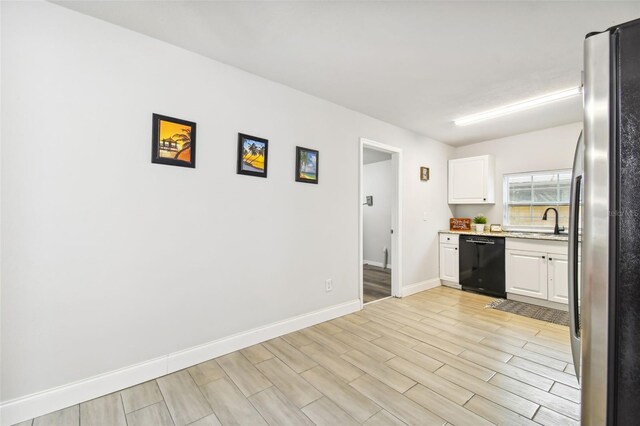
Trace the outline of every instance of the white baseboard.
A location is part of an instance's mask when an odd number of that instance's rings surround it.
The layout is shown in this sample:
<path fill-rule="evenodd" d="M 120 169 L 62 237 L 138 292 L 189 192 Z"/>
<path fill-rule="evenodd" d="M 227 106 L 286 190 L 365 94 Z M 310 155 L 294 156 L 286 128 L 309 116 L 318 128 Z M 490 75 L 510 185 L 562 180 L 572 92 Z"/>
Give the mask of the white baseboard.
<path fill-rule="evenodd" d="M 456 289 L 461 290 L 461 288 L 462 288 L 460 284 L 444 280 L 441 280 L 442 287 L 443 286 L 445 286 Z"/>
<path fill-rule="evenodd" d="M 424 281 L 405 286 L 402 289 L 402 297 L 404 297 L 423 291 L 437 287 L 441 286 L 441 282 L 439 278 L 435 278 L 428 280 Z"/>
<path fill-rule="evenodd" d="M 367 265 L 375 266 L 383 268 L 384 266 L 383 262 L 372 261 L 368 260 L 363 260 L 363 264 L 369 264 Z M 391 269 L 392 264 L 387 264 L 387 268 Z"/>
<path fill-rule="evenodd" d="M 0 426 L 11 425 L 55 411 L 153 379 L 228 353 L 316 324 L 324 322 L 362 309 L 358 299 L 280 321 L 184 350 L 131 366 L 23 397 L 0 403 Z"/>

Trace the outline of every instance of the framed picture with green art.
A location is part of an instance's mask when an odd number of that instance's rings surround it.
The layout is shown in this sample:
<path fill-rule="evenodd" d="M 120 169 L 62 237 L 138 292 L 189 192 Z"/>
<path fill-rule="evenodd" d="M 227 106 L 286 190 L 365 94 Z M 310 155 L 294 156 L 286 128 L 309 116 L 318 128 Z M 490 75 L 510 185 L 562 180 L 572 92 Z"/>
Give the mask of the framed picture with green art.
<path fill-rule="evenodd" d="M 267 178 L 268 152 L 268 140 L 265 139 L 240 133 L 238 135 L 238 144 L 237 173 L 240 174 Z"/>
<path fill-rule="evenodd" d="M 153 114 L 152 119 L 152 163 L 195 168 L 196 128 L 196 123 L 158 114 Z"/>
<path fill-rule="evenodd" d="M 301 147 L 296 147 L 296 172 L 295 180 L 299 182 L 318 184 L 319 159 L 319 151 Z"/>

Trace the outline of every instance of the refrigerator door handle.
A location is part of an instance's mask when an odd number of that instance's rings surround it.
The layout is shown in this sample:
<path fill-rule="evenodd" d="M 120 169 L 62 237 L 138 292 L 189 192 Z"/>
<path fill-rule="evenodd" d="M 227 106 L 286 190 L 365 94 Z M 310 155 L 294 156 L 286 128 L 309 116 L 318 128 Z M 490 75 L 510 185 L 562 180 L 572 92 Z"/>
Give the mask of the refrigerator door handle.
<path fill-rule="evenodd" d="M 568 242 L 568 294 L 569 308 L 570 340 L 572 354 L 577 380 L 580 381 L 580 371 L 581 353 L 579 307 L 579 252 L 580 202 L 580 196 L 582 184 L 583 172 L 583 138 L 581 133 L 577 144 L 572 175 L 570 199 L 569 229 Z"/>

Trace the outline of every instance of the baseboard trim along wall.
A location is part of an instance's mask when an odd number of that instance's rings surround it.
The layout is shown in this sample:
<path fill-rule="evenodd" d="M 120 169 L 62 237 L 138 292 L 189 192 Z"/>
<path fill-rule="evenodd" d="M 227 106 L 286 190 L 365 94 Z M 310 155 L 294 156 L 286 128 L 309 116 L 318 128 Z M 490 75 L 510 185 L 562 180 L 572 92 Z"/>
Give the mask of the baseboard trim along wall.
<path fill-rule="evenodd" d="M 423 281 L 405 286 L 402 289 L 402 297 L 404 297 L 423 291 L 431 289 L 436 287 L 441 286 L 441 282 L 439 278 L 436 278 L 424 281 Z"/>
<path fill-rule="evenodd" d="M 357 311 L 361 309 L 360 299 L 357 299 L 280 321 L 213 341 L 202 345 L 170 354 L 154 359 L 48 390 L 5 402 L 0 405 L 0 425 L 5 426 L 11 425 L 136 385 L 205 361 L 276 337 Z"/>
<path fill-rule="evenodd" d="M 363 263 L 363 264 L 380 267 L 383 268 L 384 266 L 383 262 L 372 261 L 368 260 L 364 260 Z M 392 265 L 391 264 L 387 264 L 387 268 L 390 269 Z"/>

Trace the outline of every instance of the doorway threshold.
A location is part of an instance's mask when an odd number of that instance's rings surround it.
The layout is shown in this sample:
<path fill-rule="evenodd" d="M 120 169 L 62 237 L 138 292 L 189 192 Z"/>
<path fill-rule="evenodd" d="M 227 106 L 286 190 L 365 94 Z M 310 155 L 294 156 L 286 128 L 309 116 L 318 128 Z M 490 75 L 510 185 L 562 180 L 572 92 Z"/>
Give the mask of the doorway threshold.
<path fill-rule="evenodd" d="M 390 296 L 383 297 L 378 299 L 363 303 L 363 307 L 364 306 L 375 303 L 392 298 L 394 296 L 388 295 Z"/>

